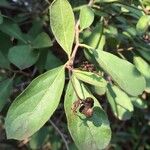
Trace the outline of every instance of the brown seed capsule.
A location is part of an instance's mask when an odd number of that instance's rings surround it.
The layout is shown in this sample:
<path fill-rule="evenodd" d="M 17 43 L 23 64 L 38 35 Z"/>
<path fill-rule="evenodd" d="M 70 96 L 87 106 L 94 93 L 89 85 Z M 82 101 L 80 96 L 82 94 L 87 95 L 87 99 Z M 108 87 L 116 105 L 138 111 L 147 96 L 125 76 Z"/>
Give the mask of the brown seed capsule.
<path fill-rule="evenodd" d="M 93 108 L 87 108 L 83 105 L 82 105 L 79 110 L 79 112 L 83 114 L 87 117 L 91 117 L 93 114 Z"/>
<path fill-rule="evenodd" d="M 93 98 L 89 97 L 86 98 L 86 99 L 82 101 L 82 103 L 84 106 L 92 108 L 94 104 L 94 102 Z"/>
<path fill-rule="evenodd" d="M 79 110 L 79 112 L 83 114 L 87 117 L 91 117 L 93 114 L 93 108 L 92 108 L 94 105 L 94 100 L 90 97 L 88 97 L 84 100 L 83 100 L 81 104 L 82 104 Z"/>

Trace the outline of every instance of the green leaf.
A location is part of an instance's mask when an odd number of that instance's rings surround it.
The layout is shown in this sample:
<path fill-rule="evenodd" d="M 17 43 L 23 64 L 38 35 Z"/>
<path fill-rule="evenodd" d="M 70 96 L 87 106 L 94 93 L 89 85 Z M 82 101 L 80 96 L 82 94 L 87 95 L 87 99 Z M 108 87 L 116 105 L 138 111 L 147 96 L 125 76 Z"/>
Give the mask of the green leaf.
<path fill-rule="evenodd" d="M 144 59 L 139 56 L 134 56 L 133 60 L 136 67 L 145 77 L 149 77 L 150 79 L 150 66 Z"/>
<path fill-rule="evenodd" d="M 32 23 L 32 25 L 28 33 L 28 35 L 30 35 L 34 40 L 43 30 L 43 20 L 33 20 Z"/>
<path fill-rule="evenodd" d="M 80 29 L 82 30 L 89 27 L 93 22 L 94 20 L 94 13 L 90 7 L 88 6 L 84 6 L 86 7 L 82 7 L 80 13 L 80 19 L 79 17 L 80 21 Z"/>
<path fill-rule="evenodd" d="M 103 23 L 98 24 L 100 23 L 98 23 L 94 29 L 91 34 L 85 41 L 86 44 L 95 49 L 96 49 L 100 48 L 98 49 L 103 50 L 102 48 L 104 48 L 99 45 L 103 44 L 101 42 L 103 41 L 100 41 L 104 39 L 102 39 L 103 33 Z"/>
<path fill-rule="evenodd" d="M 0 43 L 1 41 L 0 46 L 0 50 L 3 54 L 6 58 L 7 57 L 9 48 L 12 47 L 12 42 L 9 36 L 2 32 L 0 32 Z"/>
<path fill-rule="evenodd" d="M 50 23 L 52 31 L 57 41 L 60 45 L 65 51 L 68 55 L 69 58 L 72 50 L 72 47 L 74 39 L 75 31 L 75 24 L 74 15 L 71 6 L 67 0 L 55 0 L 52 4 L 50 8 Z"/>
<path fill-rule="evenodd" d="M 141 75 L 142 73 L 145 78 L 146 80 L 146 87 L 145 91 L 149 93 L 150 93 L 150 66 L 145 60 L 138 56 L 134 56 L 134 63 L 136 67 L 141 73 Z"/>
<path fill-rule="evenodd" d="M 47 36 L 49 35 L 44 32 L 43 32 L 39 34 L 31 44 L 34 49 L 38 49 L 42 48 L 51 47 L 52 46 L 52 42 L 49 36 Z"/>
<path fill-rule="evenodd" d="M 7 100 L 11 93 L 12 87 L 13 79 L 5 79 L 7 80 L 0 81 L 0 112 L 1 112 L 3 108 L 7 101 Z"/>
<path fill-rule="evenodd" d="M 143 15 L 139 20 L 136 26 L 137 31 L 140 35 L 145 33 L 147 30 L 150 24 L 150 16 L 148 15 Z"/>
<path fill-rule="evenodd" d="M 140 99 L 142 98 L 135 97 L 131 97 L 131 101 L 135 107 L 139 108 L 140 109 L 147 109 L 148 107 L 148 106 L 145 100 Z"/>
<path fill-rule="evenodd" d="M 19 46 L 15 46 L 11 48 L 10 49 L 8 55 L 8 57 L 11 63 L 12 63 L 20 69 L 24 69 L 29 67 L 33 65 L 38 59 L 39 54 L 38 51 L 33 51 L 30 45 L 21 45 Z"/>
<path fill-rule="evenodd" d="M 95 2 L 105 3 L 118 2 L 122 0 L 95 0 Z"/>
<path fill-rule="evenodd" d="M 101 76 L 91 72 L 83 71 L 75 69 L 74 68 L 73 73 L 76 77 L 78 79 L 89 84 L 102 87 L 106 87 L 107 85 L 106 79 L 105 81 Z"/>
<path fill-rule="evenodd" d="M 144 43 L 146 42 L 141 42 L 141 38 L 140 40 L 134 41 L 134 45 L 136 49 L 136 50 L 140 55 L 141 56 L 146 60 L 149 62 L 150 62 L 150 53 L 149 48 L 150 50 L 150 45 L 146 44 Z"/>
<path fill-rule="evenodd" d="M 109 143 L 111 138 L 111 130 L 109 124 L 109 122 L 107 116 L 104 111 L 101 107 L 99 103 L 87 90 L 83 85 L 82 83 L 81 86 L 78 86 L 79 91 L 83 91 L 82 92 L 78 94 L 82 96 L 81 98 L 92 97 L 94 100 L 94 106 L 93 108 L 94 112 L 92 117 L 88 118 L 87 118 L 82 114 L 77 111 L 77 114 L 74 113 L 71 108 L 73 107 L 73 103 L 77 100 L 75 93 L 71 84 L 69 84 L 66 92 L 65 101 L 64 105 L 67 118 L 68 125 L 69 131 L 75 143 L 79 150 L 85 150 L 89 149 L 96 150 L 104 149 Z"/>
<path fill-rule="evenodd" d="M 126 93 L 125 93 L 120 89 L 116 86 L 114 86 L 108 85 L 108 89 L 106 93 L 107 97 L 108 100 L 111 106 L 113 112 L 115 116 L 121 120 L 127 120 L 131 118 L 133 110 L 133 106 L 130 99 Z"/>
<path fill-rule="evenodd" d="M 107 34 L 111 37 L 117 37 L 118 35 L 118 31 L 116 27 L 111 25 L 109 25 L 105 30 L 105 34 Z"/>
<path fill-rule="evenodd" d="M 29 142 L 30 148 L 34 150 L 41 149 L 43 145 L 44 145 L 46 140 L 49 138 L 49 134 L 50 130 L 48 127 L 44 127 L 42 128 L 36 133 L 32 136 Z"/>
<path fill-rule="evenodd" d="M 8 58 L 8 51 L 11 46 L 12 48 L 12 45 L 10 37 L 8 36 L 4 33 L 0 32 L 0 67 L 3 68 L 9 69 L 10 68 L 10 64 Z"/>
<path fill-rule="evenodd" d="M 36 61 L 36 66 L 38 70 L 40 73 L 40 74 L 43 73 L 44 69 L 45 71 L 45 65 L 47 57 L 49 50 L 49 48 L 44 48 L 46 49 L 41 49 L 43 50 L 39 51 L 39 57 L 37 63 Z M 49 68 L 48 70 L 50 70 Z M 59 66 L 60 66 L 60 65 L 59 64 Z M 57 65 L 57 67 L 58 67 L 58 66 Z M 52 67 L 52 69 L 53 69 L 53 68 Z"/>
<path fill-rule="evenodd" d="M 130 95 L 135 96 L 142 94 L 146 86 L 146 83 L 144 78 L 136 68 L 134 65 L 127 61 L 119 58 L 116 56 L 110 53 L 103 51 L 97 50 L 93 52 L 97 61 L 104 71 L 106 71 L 119 86 L 126 92 Z"/>
<path fill-rule="evenodd" d="M 98 45 L 98 49 L 103 50 L 106 43 L 106 39 L 105 35 L 102 35 Z"/>
<path fill-rule="evenodd" d="M 5 126 L 8 140 L 9 139 L 15 139 L 22 140 L 28 138 L 41 128 L 52 115 L 58 106 L 63 89 L 64 85 L 65 77 L 64 70 L 64 66 L 61 66 L 61 67 L 51 70 L 41 75 L 32 81 L 28 87 L 17 97 L 10 107 L 8 111 L 7 116 L 5 122 Z"/>
<path fill-rule="evenodd" d="M 0 0 L 0 5 L 3 6 L 9 6 L 9 2 L 6 0 Z"/>
<path fill-rule="evenodd" d="M 1 15 L 1 11 L 0 14 L 0 24 L 4 23 L 3 22 L 3 16 Z"/>
<path fill-rule="evenodd" d="M 4 32 L 4 33 L 8 34 L 8 35 L 20 40 L 25 43 L 27 43 L 23 36 L 23 35 L 18 25 L 10 21 L 6 21 L 6 19 L 3 24 L 0 24 L 0 31 Z"/>
<path fill-rule="evenodd" d="M 63 62 L 58 58 L 50 51 L 49 50 L 47 57 L 45 65 L 45 69 L 47 70 L 52 69 L 59 66 L 63 64 Z"/>
<path fill-rule="evenodd" d="M 10 67 L 10 65 L 8 59 L 4 56 L 2 52 L 0 50 L 0 67 L 3 68 L 9 69 Z"/>
<path fill-rule="evenodd" d="M 145 5 L 150 6 L 150 1 L 148 0 L 144 0 L 142 1 L 141 1 L 143 5 Z"/>
<path fill-rule="evenodd" d="M 91 86 L 90 88 L 92 92 L 98 95 L 104 95 L 106 92 L 106 86 L 101 87 L 103 86 Z"/>

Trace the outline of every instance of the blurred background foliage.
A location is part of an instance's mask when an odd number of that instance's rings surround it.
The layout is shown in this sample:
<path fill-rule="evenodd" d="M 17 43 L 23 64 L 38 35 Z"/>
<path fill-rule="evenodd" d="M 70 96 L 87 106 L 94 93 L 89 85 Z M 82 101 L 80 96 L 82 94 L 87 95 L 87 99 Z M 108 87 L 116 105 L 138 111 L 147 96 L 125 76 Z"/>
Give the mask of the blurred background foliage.
<path fill-rule="evenodd" d="M 28 149 L 59 150 L 66 150 L 65 142 L 68 141 L 70 150 L 77 150 L 69 134 L 66 123 L 66 120 L 63 108 L 63 97 L 59 107 L 49 122 L 46 123 L 44 127 L 29 139 L 25 141 L 6 140 L 4 124 L 6 113 L 12 101 L 30 82 L 34 78 L 45 71 L 56 67 L 62 64 L 66 61 L 66 54 L 62 51 L 60 47 L 56 42 L 51 32 L 49 25 L 49 12 L 48 8 L 52 1 L 44 0 L 0 0 L 0 149 L 5 150 L 10 149 L 15 150 L 20 149 L 24 150 Z M 95 4 L 92 9 L 94 13 L 95 17 L 94 21 L 91 27 L 83 31 L 79 40 L 93 47 L 96 41 L 101 49 L 108 50 L 115 54 L 132 62 L 132 58 L 136 54 L 141 57 L 148 65 L 150 62 L 150 31 L 149 33 L 150 4 L 149 0 L 95 0 Z M 110 150 L 150 150 L 150 100 L 149 89 L 141 95 L 141 99 L 132 101 L 135 107 L 133 115 L 131 119 L 127 121 L 120 121 L 113 116 L 110 107 L 107 103 L 105 95 L 101 97 L 102 106 L 108 113 L 108 115 L 113 134 L 111 142 L 107 149 Z M 89 2 L 86 0 L 69 0 L 73 8 L 76 19 L 79 15 L 79 10 Z M 82 66 L 84 61 L 90 60 L 93 58 L 89 58 L 87 53 L 85 58 L 81 53 L 76 61 L 77 68 L 78 67 Z M 99 44 L 98 37 L 102 35 L 103 37 Z M 95 90 L 96 96 L 99 97 L 99 94 Z M 103 18 L 104 22 L 100 23 Z M 42 40 L 47 42 L 43 43 L 42 44 Z"/>

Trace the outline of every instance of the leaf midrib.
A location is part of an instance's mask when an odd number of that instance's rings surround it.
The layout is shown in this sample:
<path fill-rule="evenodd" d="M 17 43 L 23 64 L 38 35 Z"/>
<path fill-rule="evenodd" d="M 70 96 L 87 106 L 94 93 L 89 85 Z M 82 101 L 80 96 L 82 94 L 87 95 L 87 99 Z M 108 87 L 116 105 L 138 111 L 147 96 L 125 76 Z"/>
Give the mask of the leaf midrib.
<path fill-rule="evenodd" d="M 62 27 L 64 32 L 63 31 L 64 37 L 65 45 L 67 49 L 65 50 L 69 51 L 69 46 L 68 48 L 66 35 L 64 24 L 62 23 Z M 62 0 L 58 0 L 60 1 L 59 5 L 60 3 L 59 8 L 60 6 L 60 10 L 61 14 L 60 12 L 62 21 L 63 22 L 64 20 L 62 10 L 62 6 L 61 8 L 62 2 L 61 4 Z"/>
<path fill-rule="evenodd" d="M 63 67 L 56 76 L 54 80 L 51 84 L 49 88 L 48 86 L 47 90 L 46 88 L 45 91 L 41 97 L 42 97 L 42 98 L 38 104 L 37 102 L 37 105 L 35 107 L 30 113 L 33 113 L 36 109 L 39 104 L 42 103 L 43 100 L 42 100 L 45 94 L 46 96 L 47 92 L 49 92 L 50 87 L 52 86 L 61 72 L 64 67 Z M 16 108 L 19 109 L 20 109 L 21 106 L 25 104 L 23 103 L 21 104 L 19 104 L 21 105 Z M 9 118 L 13 118 L 14 116 L 13 117 L 10 113 Z M 28 111 L 26 112 L 25 112 L 22 114 L 20 115 L 26 114 L 24 113 L 29 113 Z M 14 122 L 18 117 L 21 117 L 19 116 L 15 119 L 14 118 Z M 44 90 L 44 89 L 43 88 L 43 90 Z M 35 93 L 35 95 L 36 95 L 36 94 Z M 29 97 L 29 99 L 30 99 L 30 98 Z M 31 114 L 31 115 L 32 115 L 33 114 Z"/>

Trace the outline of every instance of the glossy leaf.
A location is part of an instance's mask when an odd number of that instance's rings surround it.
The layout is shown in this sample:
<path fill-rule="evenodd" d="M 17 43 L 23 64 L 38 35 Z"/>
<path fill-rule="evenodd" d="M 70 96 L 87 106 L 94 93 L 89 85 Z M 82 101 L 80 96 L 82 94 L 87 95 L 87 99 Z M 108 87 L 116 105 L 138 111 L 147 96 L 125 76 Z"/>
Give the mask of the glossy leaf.
<path fill-rule="evenodd" d="M 8 140 L 9 139 L 15 139 L 22 140 L 28 138 L 41 128 L 51 116 L 54 112 L 58 106 L 63 89 L 64 85 L 65 78 L 64 73 L 64 66 L 61 66 L 61 67 L 51 70 L 41 75 L 32 81 L 28 87 L 17 97 L 10 107 L 8 111 L 7 116 L 5 122 L 5 126 Z"/>
<path fill-rule="evenodd" d="M 150 92 L 150 66 L 145 60 L 138 56 L 134 56 L 134 63 L 137 68 L 141 73 L 142 74 L 143 74 L 146 80 L 146 89 L 144 89 L 148 92 Z"/>
<path fill-rule="evenodd" d="M 31 44 L 33 48 L 38 49 L 42 48 L 51 47 L 52 46 L 52 42 L 49 36 L 47 36 L 49 35 L 44 32 L 43 32 L 39 34 L 32 43 L 33 44 Z"/>
<path fill-rule="evenodd" d="M 116 86 L 114 86 L 108 85 L 108 89 L 106 93 L 108 101 L 109 101 L 110 105 L 115 116 L 121 120 L 127 120 L 131 118 L 133 110 L 133 106 L 130 99 L 126 93 L 125 93 L 120 89 Z"/>
<path fill-rule="evenodd" d="M 126 92 L 130 95 L 135 96 L 142 94 L 146 86 L 145 78 L 144 78 L 136 68 L 134 65 L 127 61 L 119 58 L 116 56 L 110 53 L 98 50 L 97 50 L 93 52 L 97 61 L 104 71 L 106 71 L 119 86 Z"/>
<path fill-rule="evenodd" d="M 105 79 L 101 77 L 101 76 L 91 72 L 83 71 L 75 69 L 74 68 L 73 73 L 76 77 L 78 79 L 89 84 L 102 87 L 106 87 L 107 85 L 106 80 L 103 80 Z"/>
<path fill-rule="evenodd" d="M 148 15 L 143 15 L 139 20 L 136 26 L 137 32 L 140 34 L 144 34 L 147 30 L 150 24 L 150 16 Z"/>
<path fill-rule="evenodd" d="M 11 93 L 12 87 L 13 79 L 5 79 L 7 80 L 0 81 L 0 112 L 2 110 L 7 101 L 7 100 Z"/>
<path fill-rule="evenodd" d="M 85 150 L 89 149 L 96 150 L 104 149 L 108 144 L 110 142 L 111 134 L 111 130 L 109 124 L 109 120 L 108 122 L 107 116 L 99 104 L 99 103 L 87 90 L 83 85 L 82 83 L 81 86 L 77 86 L 77 87 L 79 90 L 77 91 L 83 91 L 79 93 L 82 97 L 80 98 L 92 97 L 94 100 L 94 109 L 93 107 L 94 112 L 93 116 L 89 118 L 86 117 L 82 114 L 77 111 L 77 114 L 73 113 L 72 109 L 70 108 L 73 108 L 73 104 L 77 99 L 75 93 L 71 84 L 69 84 L 66 92 L 65 101 L 64 106 L 65 104 L 65 110 L 67 118 L 68 125 L 69 131 L 75 143 L 79 150 Z"/>
<path fill-rule="evenodd" d="M 74 15 L 71 6 L 67 0 L 53 0 L 55 1 L 51 4 L 50 11 L 50 23 L 52 31 L 57 41 L 60 45 L 65 51 L 68 55 L 69 58 L 72 50 L 72 47 L 74 39 L 75 31 L 75 24 Z"/>
<path fill-rule="evenodd" d="M 39 54 L 38 51 L 33 51 L 30 45 L 18 45 L 20 46 L 15 46 L 11 48 L 10 49 L 8 55 L 8 57 L 11 63 L 12 63 L 20 69 L 24 69 L 29 67 L 33 65 L 38 59 Z"/>
<path fill-rule="evenodd" d="M 81 30 L 82 30 L 89 27 L 93 22 L 94 20 L 94 13 L 90 7 L 88 6 L 84 6 L 86 7 L 82 7 L 80 13 L 80 26 Z"/>

